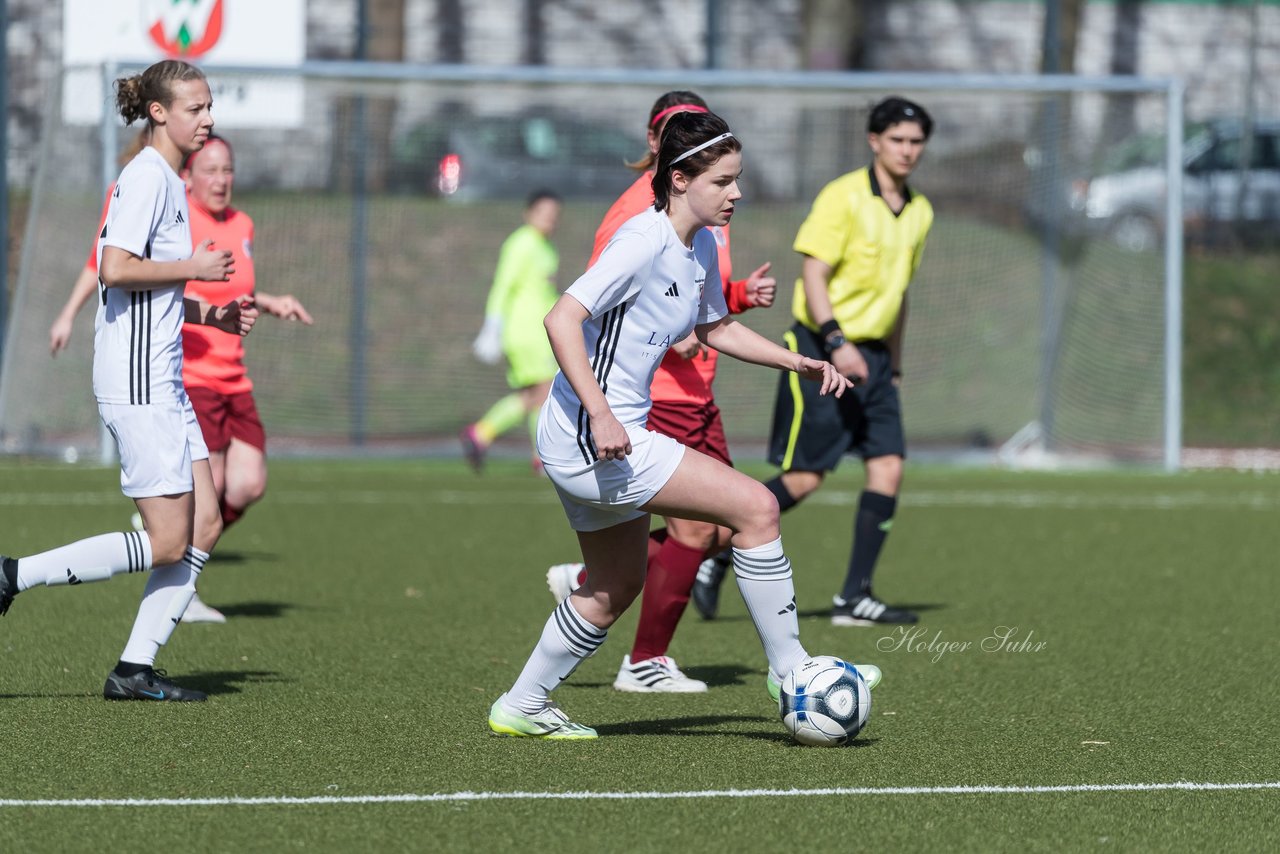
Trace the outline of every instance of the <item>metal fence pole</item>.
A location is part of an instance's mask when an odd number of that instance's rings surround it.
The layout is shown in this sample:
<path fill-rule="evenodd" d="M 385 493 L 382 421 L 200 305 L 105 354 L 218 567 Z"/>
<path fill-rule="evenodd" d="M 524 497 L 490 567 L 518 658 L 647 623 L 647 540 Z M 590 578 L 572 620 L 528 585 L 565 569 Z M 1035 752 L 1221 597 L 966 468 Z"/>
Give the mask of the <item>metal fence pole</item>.
<path fill-rule="evenodd" d="M 1167 472 L 1179 471 L 1182 443 L 1182 345 L 1183 323 L 1183 191 L 1184 83 L 1180 80 L 1173 80 L 1167 91 L 1166 183 L 1167 187 L 1165 218 L 1165 327 L 1164 331 L 1165 371 L 1163 466 Z"/>
<path fill-rule="evenodd" d="M 102 66 L 103 101 L 100 131 L 101 138 L 100 161 L 102 191 L 105 193 L 117 176 L 117 153 L 119 149 L 119 125 L 113 108 L 112 89 L 118 69 L 114 63 L 109 61 Z M 114 439 L 103 422 L 99 427 L 99 463 L 104 466 L 113 466 L 117 460 L 117 450 Z"/>
<path fill-rule="evenodd" d="M 8 315 L 8 268 L 9 194 L 7 178 L 7 124 L 8 120 L 7 101 L 7 73 L 0 73 L 0 362 L 3 362 Z M 0 72 L 7 68 L 7 0 L 0 0 Z"/>
<path fill-rule="evenodd" d="M 351 311 L 349 333 L 350 359 L 350 431 L 352 444 L 359 447 L 365 443 L 367 410 L 366 313 L 368 206 L 367 182 L 366 99 L 362 95 L 355 97 L 351 132 L 354 144 L 348 148 L 354 153 L 352 176 L 352 222 L 350 243 Z M 368 0 L 360 0 L 358 7 L 358 30 L 355 59 L 366 60 L 369 34 Z"/>

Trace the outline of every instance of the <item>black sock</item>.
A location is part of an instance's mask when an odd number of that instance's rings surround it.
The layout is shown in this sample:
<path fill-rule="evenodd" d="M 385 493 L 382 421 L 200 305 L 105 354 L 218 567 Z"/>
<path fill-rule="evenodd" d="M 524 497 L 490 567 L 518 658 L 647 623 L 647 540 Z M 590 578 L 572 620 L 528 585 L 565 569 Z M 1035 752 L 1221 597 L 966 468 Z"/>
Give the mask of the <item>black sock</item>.
<path fill-rule="evenodd" d="M 115 673 L 120 676 L 125 677 L 132 676 L 150 669 L 150 665 L 127 662 L 123 660 L 119 660 L 115 668 Z"/>
<path fill-rule="evenodd" d="M 896 497 L 869 491 L 862 491 L 854 526 L 854 538 L 848 570 L 841 596 L 846 602 L 870 593 L 873 570 L 890 528 L 896 507 Z"/>
<path fill-rule="evenodd" d="M 781 475 L 763 483 L 776 498 L 778 502 L 780 512 L 785 512 L 796 506 L 800 502 L 790 494 L 785 485 Z"/>

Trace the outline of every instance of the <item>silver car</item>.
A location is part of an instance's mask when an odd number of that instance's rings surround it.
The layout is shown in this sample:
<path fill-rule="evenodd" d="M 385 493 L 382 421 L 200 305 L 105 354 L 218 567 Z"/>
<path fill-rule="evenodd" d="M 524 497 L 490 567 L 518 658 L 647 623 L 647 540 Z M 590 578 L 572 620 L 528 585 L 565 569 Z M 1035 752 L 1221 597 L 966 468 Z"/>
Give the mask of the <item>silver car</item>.
<path fill-rule="evenodd" d="M 1241 121 L 1221 120 L 1190 126 L 1184 148 L 1184 220 L 1191 234 L 1225 226 L 1240 234 L 1280 223 L 1280 122 L 1272 121 L 1255 123 L 1248 169 L 1240 169 Z M 1164 140 L 1159 136 L 1143 136 L 1117 148 L 1103 165 L 1098 176 L 1076 184 L 1072 207 L 1082 207 L 1092 232 L 1105 232 L 1118 244 L 1135 252 L 1155 248 L 1163 235 L 1165 204 Z"/>

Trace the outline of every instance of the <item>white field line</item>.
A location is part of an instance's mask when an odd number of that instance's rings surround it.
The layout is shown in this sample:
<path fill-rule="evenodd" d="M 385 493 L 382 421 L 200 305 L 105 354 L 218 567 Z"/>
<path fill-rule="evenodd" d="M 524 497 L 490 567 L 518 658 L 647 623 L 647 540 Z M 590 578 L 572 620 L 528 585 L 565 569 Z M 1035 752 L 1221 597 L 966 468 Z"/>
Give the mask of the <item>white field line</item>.
<path fill-rule="evenodd" d="M 290 797 L 161 798 L 87 799 L 0 799 L 0 807 L 165 807 L 244 806 L 346 805 L 524 800 L 556 800 L 579 801 L 606 800 L 655 800 L 731 798 L 913 796 L 928 795 L 1006 795 L 1183 791 L 1204 792 L 1280 789 L 1280 781 L 1220 783 L 1179 781 L 1166 783 L 1102 784 L 1020 786 L 856 787 L 804 789 L 695 790 L 691 791 L 575 792 L 463 792 L 422 794 Z"/>
<path fill-rule="evenodd" d="M 902 494 L 901 503 L 906 507 L 943 508 L 988 508 L 1076 510 L 1157 510 L 1203 508 L 1267 511 L 1280 510 L 1280 492 L 1245 492 L 1230 494 L 1199 492 L 1172 492 L 1100 495 L 1082 492 L 946 490 L 907 492 Z M 267 500 L 275 503 L 301 505 L 337 504 L 356 505 L 406 504 L 473 505 L 553 505 L 558 503 L 554 491 L 549 487 L 535 492 L 509 492 L 498 490 L 467 490 L 377 491 L 279 490 L 271 492 Z M 113 491 L 95 492 L 0 492 L 0 507 L 126 505 L 127 499 Z M 860 493 L 851 491 L 817 492 L 807 503 L 840 506 L 856 506 Z"/>

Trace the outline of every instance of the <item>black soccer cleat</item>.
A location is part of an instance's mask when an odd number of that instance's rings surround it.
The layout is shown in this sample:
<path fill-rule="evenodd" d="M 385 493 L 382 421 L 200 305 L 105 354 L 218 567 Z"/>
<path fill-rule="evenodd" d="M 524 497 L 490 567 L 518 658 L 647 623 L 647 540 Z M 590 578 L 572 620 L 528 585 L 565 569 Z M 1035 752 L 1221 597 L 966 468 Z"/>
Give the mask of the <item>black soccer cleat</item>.
<path fill-rule="evenodd" d="M 732 564 L 732 551 L 727 549 L 703 561 L 700 565 L 691 594 L 695 608 L 704 619 L 709 620 L 714 619 L 718 612 L 718 603 L 721 586 Z"/>
<path fill-rule="evenodd" d="M 179 702 L 198 702 L 207 700 L 207 694 L 199 691 L 181 688 L 168 679 L 164 671 L 148 668 L 131 676 L 122 676 L 113 670 L 107 678 L 104 688 L 104 698 L 108 700 L 133 700 Z"/>
<path fill-rule="evenodd" d="M 918 615 L 905 609 L 891 607 L 869 594 L 846 601 L 837 596 L 833 598 L 833 607 L 831 619 L 832 625 L 841 626 L 870 626 L 890 624 L 912 624 L 918 622 Z"/>
<path fill-rule="evenodd" d="M 6 613 L 18 592 L 17 585 L 17 560 L 0 554 L 0 617 Z"/>

